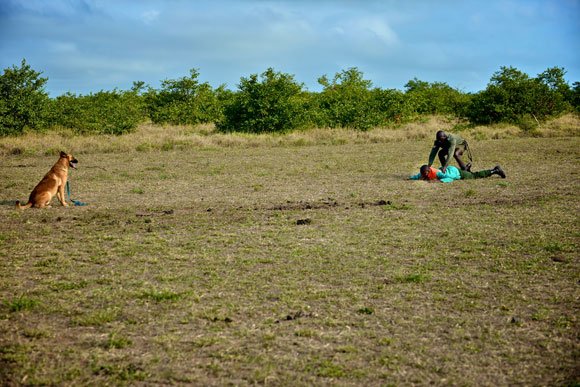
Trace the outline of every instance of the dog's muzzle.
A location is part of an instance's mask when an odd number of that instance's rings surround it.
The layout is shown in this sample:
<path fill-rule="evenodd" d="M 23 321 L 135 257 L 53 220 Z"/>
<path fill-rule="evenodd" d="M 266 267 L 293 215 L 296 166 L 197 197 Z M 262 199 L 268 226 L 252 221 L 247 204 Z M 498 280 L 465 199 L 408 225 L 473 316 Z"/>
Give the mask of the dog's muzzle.
<path fill-rule="evenodd" d="M 78 160 L 74 159 L 70 161 L 69 164 L 73 169 L 76 169 L 77 167 Z"/>

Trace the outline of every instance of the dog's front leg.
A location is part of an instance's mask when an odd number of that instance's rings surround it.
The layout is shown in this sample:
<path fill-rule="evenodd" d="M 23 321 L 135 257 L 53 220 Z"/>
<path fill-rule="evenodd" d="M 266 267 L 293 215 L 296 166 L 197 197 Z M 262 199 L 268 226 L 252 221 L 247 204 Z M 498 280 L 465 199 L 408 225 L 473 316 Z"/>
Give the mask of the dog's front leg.
<path fill-rule="evenodd" d="M 65 198 L 64 189 L 64 184 L 61 184 L 58 189 L 57 193 L 57 197 L 58 199 L 64 207 L 67 207 L 68 205 L 66 202 Z"/>

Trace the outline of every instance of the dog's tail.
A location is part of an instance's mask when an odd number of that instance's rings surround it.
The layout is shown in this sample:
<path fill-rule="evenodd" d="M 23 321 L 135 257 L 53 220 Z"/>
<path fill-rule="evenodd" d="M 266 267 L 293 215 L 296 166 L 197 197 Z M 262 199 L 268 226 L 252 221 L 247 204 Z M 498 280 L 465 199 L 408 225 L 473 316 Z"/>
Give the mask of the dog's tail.
<path fill-rule="evenodd" d="M 23 205 L 20 204 L 20 201 L 17 200 L 16 203 L 16 208 L 22 210 L 29 208 L 34 204 L 30 201 L 27 204 Z"/>

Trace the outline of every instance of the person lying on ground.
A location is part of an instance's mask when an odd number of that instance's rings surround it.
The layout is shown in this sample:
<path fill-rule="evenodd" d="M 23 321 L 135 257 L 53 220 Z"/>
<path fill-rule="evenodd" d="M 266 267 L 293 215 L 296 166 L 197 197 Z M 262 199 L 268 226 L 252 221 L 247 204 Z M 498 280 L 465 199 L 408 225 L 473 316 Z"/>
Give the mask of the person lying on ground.
<path fill-rule="evenodd" d="M 410 177 L 411 180 L 418 180 L 439 181 L 447 183 L 457 180 L 464 180 L 484 178 L 494 175 L 498 175 L 502 178 L 506 178 L 506 175 L 499 164 L 492 169 L 473 172 L 465 171 L 453 166 L 448 166 L 445 172 L 440 169 L 436 169 L 427 165 L 422 165 L 419 173 Z"/>

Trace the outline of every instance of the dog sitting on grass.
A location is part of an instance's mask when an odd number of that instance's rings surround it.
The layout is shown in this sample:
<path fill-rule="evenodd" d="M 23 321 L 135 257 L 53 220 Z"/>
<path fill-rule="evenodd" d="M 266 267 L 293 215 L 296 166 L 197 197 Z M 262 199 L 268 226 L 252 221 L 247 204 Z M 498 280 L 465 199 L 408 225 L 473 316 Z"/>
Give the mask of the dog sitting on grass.
<path fill-rule="evenodd" d="M 50 202 L 55 194 L 64 207 L 68 206 L 65 199 L 65 187 L 67 182 L 69 167 L 76 169 L 78 160 L 71 155 L 61 151 L 59 159 L 33 190 L 30 195 L 27 204 L 21 206 L 20 201 L 16 201 L 16 207 L 19 209 L 24 209 L 32 207 L 41 208 L 50 207 Z"/>

